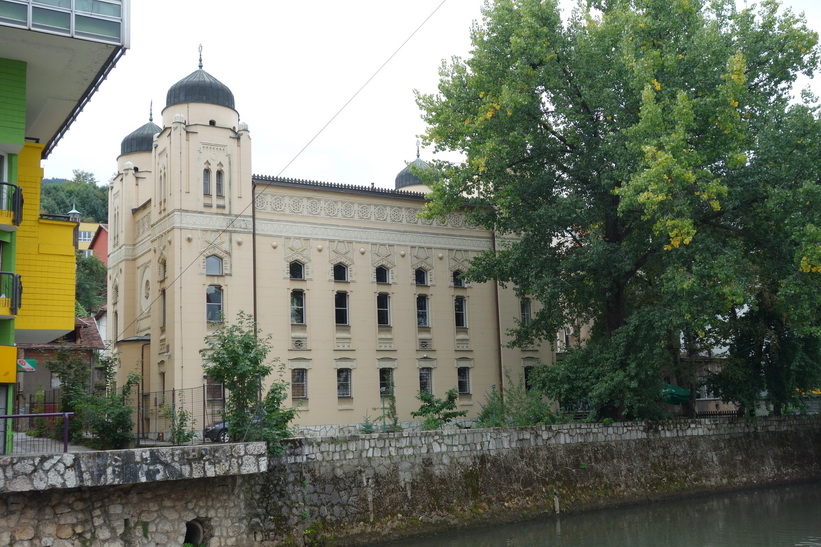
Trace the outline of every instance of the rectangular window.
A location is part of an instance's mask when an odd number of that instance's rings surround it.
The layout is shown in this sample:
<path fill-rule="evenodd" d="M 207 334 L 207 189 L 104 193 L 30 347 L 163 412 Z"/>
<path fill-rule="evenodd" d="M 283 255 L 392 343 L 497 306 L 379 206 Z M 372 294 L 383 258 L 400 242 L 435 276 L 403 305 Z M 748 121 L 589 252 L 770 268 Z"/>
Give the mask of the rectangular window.
<path fill-rule="evenodd" d="M 162 289 L 160 292 L 160 327 L 165 329 L 166 325 L 166 290 Z"/>
<path fill-rule="evenodd" d="M 386 293 L 378 293 L 377 298 L 377 317 L 379 326 L 390 326 L 390 295 Z"/>
<path fill-rule="evenodd" d="M 467 328 L 468 324 L 467 321 L 467 317 L 466 302 L 465 297 L 457 296 L 454 300 L 455 324 L 456 328 Z"/>
<path fill-rule="evenodd" d="M 338 398 L 348 398 L 352 397 L 351 381 L 352 373 L 352 369 L 337 369 L 337 392 Z"/>
<path fill-rule="evenodd" d="M 531 391 L 533 388 L 533 374 L 534 366 L 524 366 L 524 382 L 526 391 Z"/>
<path fill-rule="evenodd" d="M 428 295 L 417 295 L 416 305 L 417 313 L 417 325 L 420 327 L 430 327 L 428 303 L 429 305 Z"/>
<path fill-rule="evenodd" d="M 529 298 L 521 298 L 520 301 L 520 319 L 522 325 L 528 325 L 531 321 L 531 302 Z"/>
<path fill-rule="evenodd" d="M 79 233 L 78 240 L 84 242 L 89 242 L 92 240 L 93 236 L 93 232 L 89 231 L 79 231 Z"/>
<path fill-rule="evenodd" d="M 393 368 L 380 368 L 379 371 L 380 393 L 381 396 L 392 396 L 394 388 L 393 375 Z"/>
<path fill-rule="evenodd" d="M 206 291 L 207 315 L 207 321 L 212 322 L 221 322 L 223 315 L 223 294 L 221 286 L 209 286 Z"/>
<path fill-rule="evenodd" d="M 459 367 L 457 370 L 457 388 L 459 394 L 471 394 L 470 377 L 470 367 Z"/>
<path fill-rule="evenodd" d="M 337 292 L 334 297 L 335 305 L 335 325 L 349 325 L 348 300 L 348 292 Z"/>
<path fill-rule="evenodd" d="M 291 390 L 293 399 L 302 399 L 307 398 L 307 369 L 292 369 L 291 374 Z"/>
<path fill-rule="evenodd" d="M 433 393 L 432 378 L 432 368 L 427 367 L 419 368 L 419 388 L 420 392 L 425 393 Z"/>
<path fill-rule="evenodd" d="M 293 290 L 291 293 L 290 309 L 291 317 L 291 324 L 300 325 L 305 324 L 305 293 L 301 290 Z"/>

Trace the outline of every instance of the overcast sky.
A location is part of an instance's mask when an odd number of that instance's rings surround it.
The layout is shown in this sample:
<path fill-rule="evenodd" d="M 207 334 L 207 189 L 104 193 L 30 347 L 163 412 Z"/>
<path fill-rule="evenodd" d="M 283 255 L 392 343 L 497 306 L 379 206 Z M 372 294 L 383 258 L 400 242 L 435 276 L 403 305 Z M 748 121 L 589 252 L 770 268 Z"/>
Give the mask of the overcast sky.
<path fill-rule="evenodd" d="M 197 68 L 199 44 L 203 46 L 203 68 L 232 90 L 241 120 L 248 124 L 253 144 L 253 173 L 302 179 L 393 188 L 395 176 L 415 156 L 417 136 L 425 130 L 412 90 L 435 93 L 441 61 L 468 54 L 470 24 L 481 17 L 482 0 L 348 0 L 275 1 L 269 0 L 132 0 L 131 47 L 44 164 L 45 176 L 71 178 L 73 168 L 91 171 L 102 184 L 115 173 L 122 138 L 148 121 L 150 102 L 154 102 L 154 120 L 159 126 L 168 88 Z M 418 27 L 416 34 L 296 160 L 287 165 Z M 821 3 L 817 0 L 792 0 L 783 3 L 806 13 L 810 27 L 821 32 Z M 422 149 L 422 159 L 430 160 L 433 152 Z M 821 86 L 817 80 L 813 86 L 821 96 Z"/>

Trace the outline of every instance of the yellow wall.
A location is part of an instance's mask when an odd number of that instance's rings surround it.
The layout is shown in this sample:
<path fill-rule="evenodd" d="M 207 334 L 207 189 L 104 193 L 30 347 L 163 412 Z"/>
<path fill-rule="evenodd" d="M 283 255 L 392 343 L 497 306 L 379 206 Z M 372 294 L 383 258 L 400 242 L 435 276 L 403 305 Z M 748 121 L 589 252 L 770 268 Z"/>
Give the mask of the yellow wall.
<path fill-rule="evenodd" d="M 75 224 L 67 221 L 40 219 L 40 188 L 43 172 L 39 162 L 43 145 L 27 142 L 19 156 L 18 182 L 24 193 L 24 207 L 23 220 L 17 232 L 17 273 L 21 274 L 24 289 L 22 305 L 16 319 L 15 330 L 71 331 L 74 324 L 75 277 L 75 252 L 73 241 Z"/>

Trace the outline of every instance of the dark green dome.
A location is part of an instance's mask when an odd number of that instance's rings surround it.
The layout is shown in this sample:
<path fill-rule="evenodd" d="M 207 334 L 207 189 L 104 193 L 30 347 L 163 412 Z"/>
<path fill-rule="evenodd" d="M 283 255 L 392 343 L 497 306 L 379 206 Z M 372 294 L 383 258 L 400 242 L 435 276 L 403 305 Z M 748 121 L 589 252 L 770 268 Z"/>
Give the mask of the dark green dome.
<path fill-rule="evenodd" d="M 163 130 L 150 119 L 149 122 L 134 131 L 124 138 L 121 143 L 121 155 L 139 152 L 150 152 L 152 149 L 154 135 Z"/>
<path fill-rule="evenodd" d="M 213 104 L 235 109 L 234 97 L 230 89 L 200 67 L 200 68 L 173 85 L 167 93 L 166 107 L 184 103 L 202 103 Z"/>
<path fill-rule="evenodd" d="M 414 174 L 412 173 L 412 169 L 421 170 L 429 170 L 430 168 L 429 164 L 422 160 L 417 156 L 417 158 L 398 173 L 395 179 L 395 189 L 399 190 L 405 187 L 416 185 L 425 185 L 425 183 Z"/>

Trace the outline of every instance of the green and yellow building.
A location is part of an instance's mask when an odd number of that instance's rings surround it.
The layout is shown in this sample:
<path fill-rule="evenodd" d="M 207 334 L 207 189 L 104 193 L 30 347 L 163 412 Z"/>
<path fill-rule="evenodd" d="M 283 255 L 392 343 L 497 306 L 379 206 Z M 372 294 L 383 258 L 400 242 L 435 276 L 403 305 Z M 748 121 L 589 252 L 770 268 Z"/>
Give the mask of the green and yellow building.
<path fill-rule="evenodd" d="M 40 216 L 40 187 L 43 176 L 42 161 L 47 158 L 129 45 L 130 0 L 0 0 L 0 414 L 11 414 L 14 409 L 14 395 L 18 372 L 17 343 L 46 343 L 74 329 L 75 233 L 78 227 L 76 218 Z M 10 449 L 11 432 L 7 420 L 0 420 L 0 454 Z"/>

